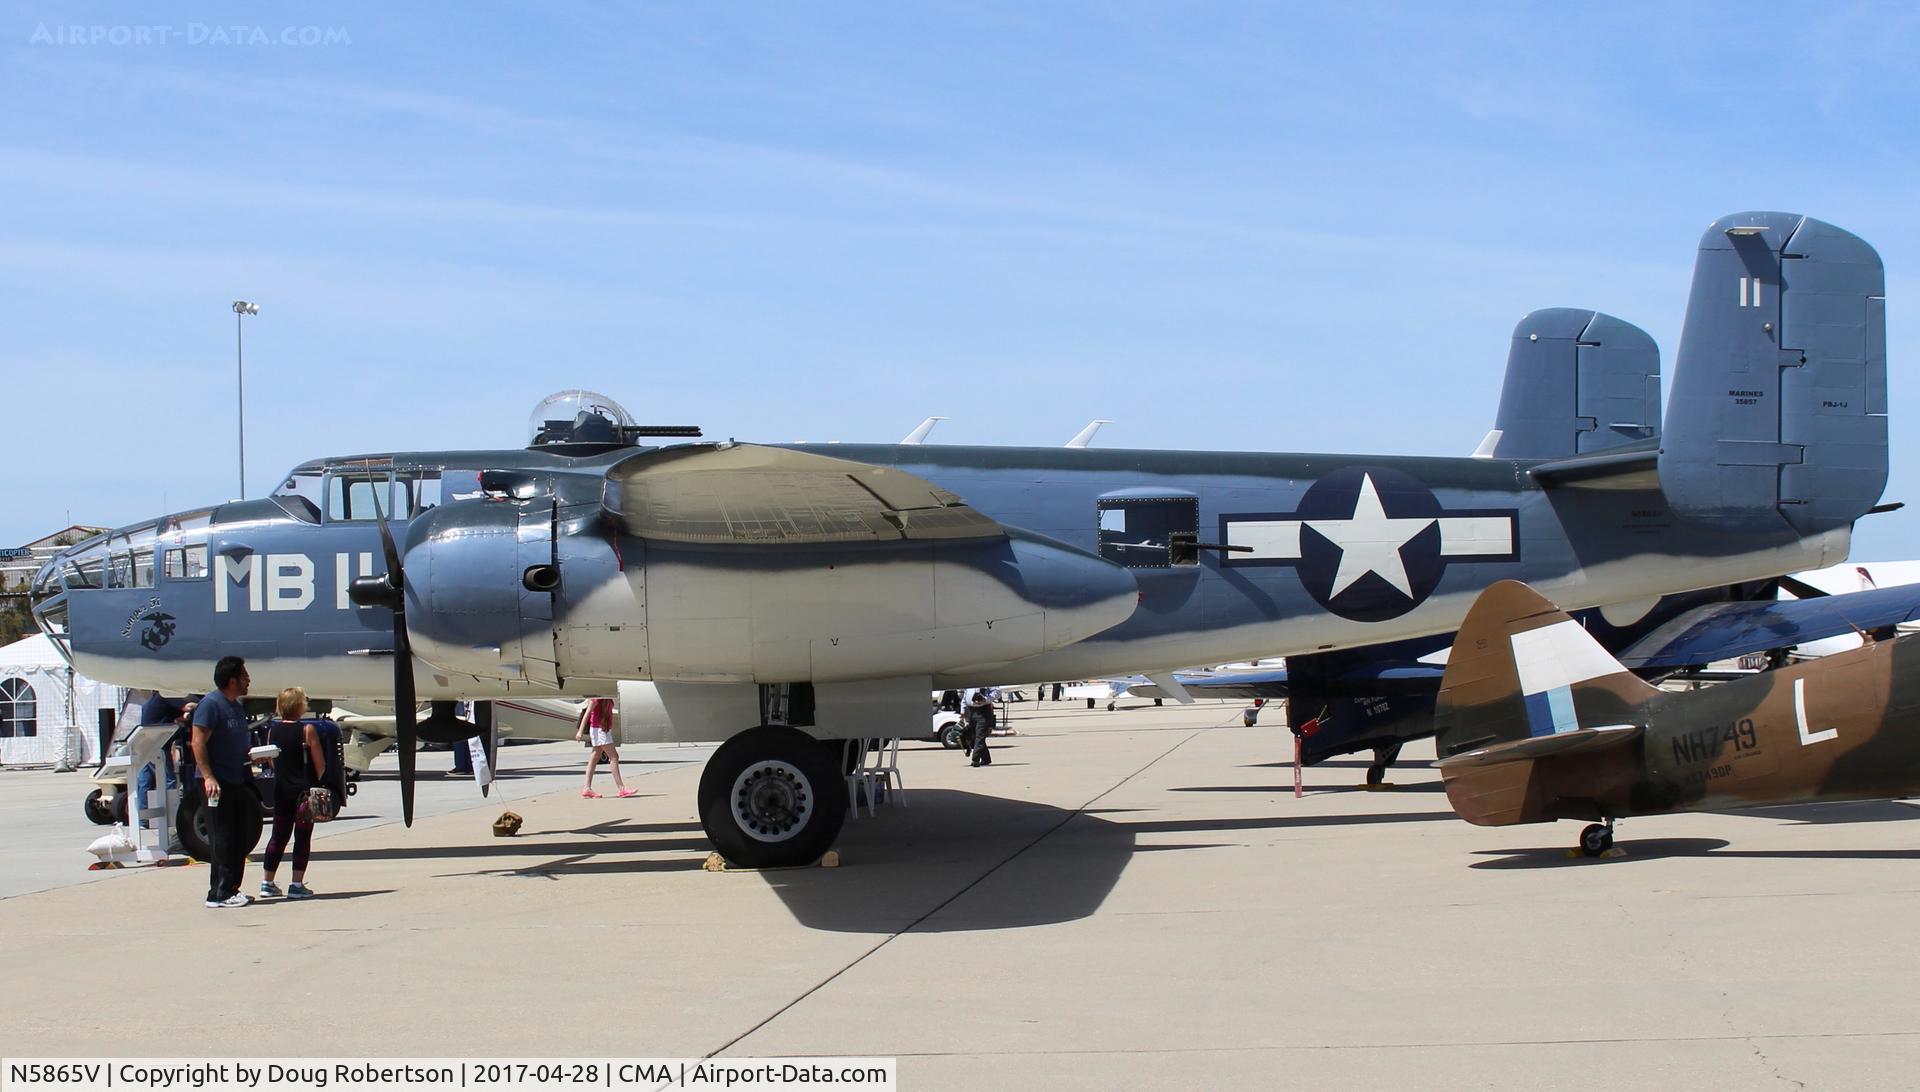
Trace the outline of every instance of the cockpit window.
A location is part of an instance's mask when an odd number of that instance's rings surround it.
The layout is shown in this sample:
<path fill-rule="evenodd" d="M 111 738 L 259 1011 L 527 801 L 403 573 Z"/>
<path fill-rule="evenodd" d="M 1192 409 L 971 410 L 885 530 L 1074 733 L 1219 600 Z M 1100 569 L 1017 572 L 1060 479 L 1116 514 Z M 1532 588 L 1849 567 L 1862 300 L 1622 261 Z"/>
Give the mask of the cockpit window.
<path fill-rule="evenodd" d="M 328 522 L 369 521 L 384 517 L 405 519 L 438 505 L 441 501 L 440 472 L 436 470 L 402 471 L 397 473 L 390 471 L 335 473 L 327 476 L 325 486 L 325 517 Z"/>
<path fill-rule="evenodd" d="M 323 476 L 317 472 L 300 472 L 289 475 L 273 493 L 272 498 L 291 515 L 306 522 L 318 523 L 320 519 L 320 503 L 324 495 Z"/>

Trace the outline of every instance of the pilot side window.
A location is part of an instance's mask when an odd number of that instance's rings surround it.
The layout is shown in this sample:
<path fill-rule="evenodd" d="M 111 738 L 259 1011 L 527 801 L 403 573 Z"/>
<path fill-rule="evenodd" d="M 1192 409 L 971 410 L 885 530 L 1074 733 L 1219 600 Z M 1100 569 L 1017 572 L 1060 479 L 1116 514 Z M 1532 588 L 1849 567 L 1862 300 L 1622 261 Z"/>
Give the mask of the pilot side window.
<path fill-rule="evenodd" d="M 1162 568 L 1197 564 L 1197 500 L 1193 498 L 1118 498 L 1099 500 L 1099 556 L 1128 568 Z"/>
<path fill-rule="evenodd" d="M 391 518 L 394 514 L 392 479 L 384 474 L 377 477 L 330 477 L 327 482 L 327 495 L 326 517 L 329 522 L 356 521 L 370 521 L 384 516 Z"/>
<path fill-rule="evenodd" d="M 32 737 L 37 735 L 37 702 L 33 688 L 25 678 L 10 677 L 0 681 L 0 738 L 13 738 Z"/>

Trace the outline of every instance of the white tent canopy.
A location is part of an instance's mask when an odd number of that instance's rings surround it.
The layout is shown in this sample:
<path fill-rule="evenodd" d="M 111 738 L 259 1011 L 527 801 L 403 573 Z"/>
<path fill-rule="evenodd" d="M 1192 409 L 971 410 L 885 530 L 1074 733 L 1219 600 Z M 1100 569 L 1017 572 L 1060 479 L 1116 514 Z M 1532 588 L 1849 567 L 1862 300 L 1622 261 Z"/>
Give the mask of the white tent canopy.
<path fill-rule="evenodd" d="M 8 765 L 49 764 L 92 765 L 100 760 L 97 736 L 98 712 L 102 708 L 119 709 L 125 698 L 124 690 L 76 674 L 62 659 L 47 636 L 36 634 L 0 648 L 0 761 Z"/>

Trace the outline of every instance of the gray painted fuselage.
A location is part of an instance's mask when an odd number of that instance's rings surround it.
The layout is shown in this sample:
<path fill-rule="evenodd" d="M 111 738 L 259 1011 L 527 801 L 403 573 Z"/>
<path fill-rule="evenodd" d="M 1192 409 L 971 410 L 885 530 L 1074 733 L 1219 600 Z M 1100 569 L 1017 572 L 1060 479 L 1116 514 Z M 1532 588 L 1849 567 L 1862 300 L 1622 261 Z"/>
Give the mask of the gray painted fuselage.
<path fill-rule="evenodd" d="M 1252 555 L 1201 548 L 1194 563 L 1130 567 L 1138 604 L 1107 615 L 1116 587 L 1021 585 L 1017 566 L 952 551 L 935 562 L 1006 585 L 1015 599 L 1052 595 L 1062 613 L 1082 589 L 1087 618 L 1107 627 L 1014 659 L 944 663 L 929 672 L 936 684 L 969 682 L 984 670 L 1005 683 L 1087 677 L 1368 645 L 1455 629 L 1478 591 L 1499 578 L 1524 580 L 1570 610 L 1818 567 L 1845 558 L 1849 528 L 1800 538 L 1788 529 L 1733 534 L 1673 516 L 1652 477 L 1540 488 L 1523 462 L 1489 459 L 948 446 L 834 445 L 806 450 L 906 471 L 950 491 L 996 522 L 1065 545 L 1046 565 L 1099 554 L 1100 498 L 1116 495 L 1192 498 L 1202 545 L 1255 533 L 1286 545 Z M 210 574 L 193 580 L 157 575 L 150 587 L 70 589 L 64 603 L 75 665 L 92 677 L 175 692 L 205 689 L 212 660 L 229 653 L 248 657 L 256 692 L 296 683 L 318 696 L 347 697 L 390 693 L 392 640 L 386 611 L 348 604 L 341 579 L 384 569 L 373 523 L 314 521 L 271 499 L 215 508 L 208 534 Z M 355 463 L 438 470 L 520 469 L 552 500 L 552 550 L 564 578 L 547 619 L 519 623 L 517 634 L 485 632 L 502 620 L 475 609 L 473 641 L 493 651 L 520 637 L 553 644 L 554 678 L 450 669 L 417 647 L 422 697 L 609 693 L 617 677 L 740 682 L 801 681 L 809 662 L 780 657 L 729 673 L 655 669 L 661 651 L 621 652 L 647 631 L 669 566 L 700 576 L 690 587 L 721 587 L 801 557 L 801 568 L 899 564 L 850 547 L 662 546 L 619 533 L 601 510 L 605 472 L 635 448 L 577 458 L 525 451 L 415 453 L 310 463 L 304 470 Z M 782 608 L 799 625 L 838 625 L 852 595 L 870 633 L 886 634 L 887 599 L 858 602 L 862 587 L 887 585 L 862 579 L 820 588 L 819 602 Z M 1454 527 L 1511 528 L 1511 542 L 1452 543 Z M 1355 541 L 1369 510 L 1396 545 Z M 416 626 L 437 601 L 424 599 L 409 609 Z M 165 614 L 163 640 L 152 622 Z"/>

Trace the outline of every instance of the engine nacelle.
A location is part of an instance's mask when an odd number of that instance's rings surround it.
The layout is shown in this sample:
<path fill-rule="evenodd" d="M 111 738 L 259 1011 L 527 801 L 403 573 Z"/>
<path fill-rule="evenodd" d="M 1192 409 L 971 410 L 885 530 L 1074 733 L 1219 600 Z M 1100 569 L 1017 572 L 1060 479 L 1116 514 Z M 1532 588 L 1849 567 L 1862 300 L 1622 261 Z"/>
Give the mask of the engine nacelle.
<path fill-rule="evenodd" d="M 616 562 L 604 541 L 563 539 L 556 646 L 562 675 L 703 682 L 825 682 L 983 670 L 1078 642 L 1124 621 L 1138 605 L 1138 588 L 1130 571 L 1063 543 L 1015 530 L 1000 538 L 831 548 L 742 549 L 646 544 L 624 539 Z"/>

